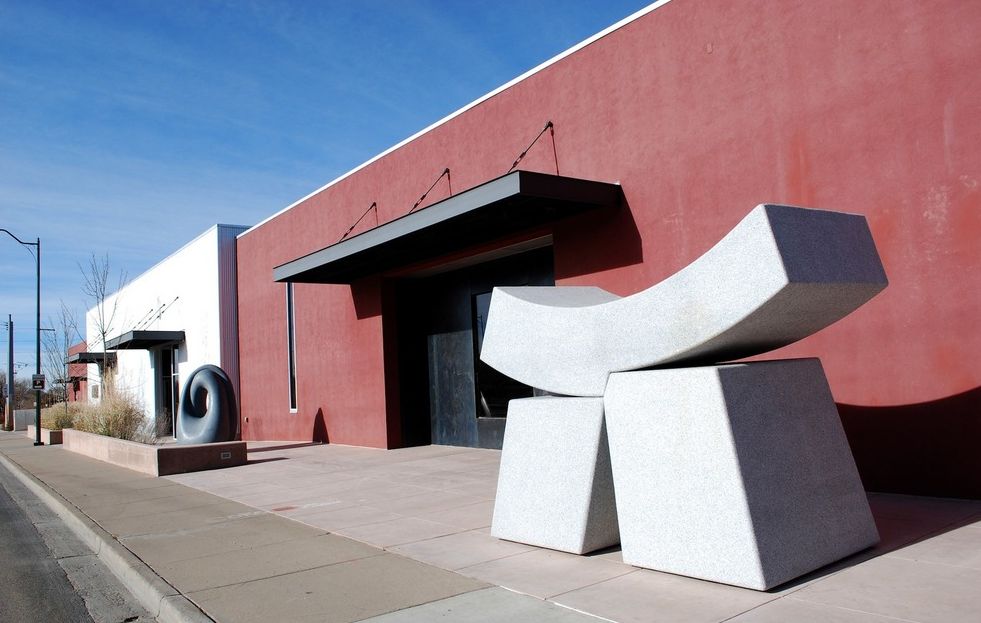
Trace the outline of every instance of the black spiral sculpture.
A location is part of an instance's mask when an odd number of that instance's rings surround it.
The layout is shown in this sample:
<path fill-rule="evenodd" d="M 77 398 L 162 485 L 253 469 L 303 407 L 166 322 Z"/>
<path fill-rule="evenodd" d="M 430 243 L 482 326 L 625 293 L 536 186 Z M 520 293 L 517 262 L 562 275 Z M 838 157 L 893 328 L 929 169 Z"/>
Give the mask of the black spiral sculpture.
<path fill-rule="evenodd" d="M 205 365 L 196 369 L 188 378 L 181 395 L 177 421 L 177 442 L 182 445 L 234 441 L 238 431 L 238 416 L 234 388 L 228 375 L 218 366 Z"/>

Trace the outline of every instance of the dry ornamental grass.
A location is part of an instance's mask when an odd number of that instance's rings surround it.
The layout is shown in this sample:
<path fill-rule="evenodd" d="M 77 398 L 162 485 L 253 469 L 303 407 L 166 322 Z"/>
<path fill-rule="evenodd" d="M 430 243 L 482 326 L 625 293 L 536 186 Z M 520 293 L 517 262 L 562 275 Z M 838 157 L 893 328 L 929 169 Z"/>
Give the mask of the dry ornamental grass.
<path fill-rule="evenodd" d="M 117 388 L 113 376 L 107 376 L 104 381 L 102 391 L 102 399 L 97 403 L 64 403 L 53 406 L 42 411 L 42 427 L 54 430 L 70 428 L 82 431 L 111 437 L 144 443 L 157 443 L 157 433 L 153 418 L 148 417 L 138 400 L 130 393 Z"/>

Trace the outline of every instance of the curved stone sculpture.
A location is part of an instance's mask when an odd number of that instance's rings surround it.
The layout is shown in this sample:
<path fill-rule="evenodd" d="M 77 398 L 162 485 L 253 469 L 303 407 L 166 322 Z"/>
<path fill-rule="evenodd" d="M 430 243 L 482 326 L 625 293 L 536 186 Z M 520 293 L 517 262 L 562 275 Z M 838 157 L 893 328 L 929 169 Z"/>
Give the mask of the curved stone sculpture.
<path fill-rule="evenodd" d="M 596 287 L 511 287 L 494 289 L 480 357 L 484 362 L 516 380 L 551 393 L 580 396 L 603 396 L 609 374 L 668 364 L 694 365 L 723 362 L 759 354 L 800 340 L 846 316 L 885 288 L 888 282 L 864 216 L 780 205 L 758 205 L 723 239 L 689 266 L 649 289 L 623 299 Z"/>
<path fill-rule="evenodd" d="M 234 441 L 238 430 L 238 415 L 234 389 L 230 379 L 222 369 L 213 365 L 205 365 L 198 368 L 189 376 L 182 391 L 177 421 L 177 436 L 179 444 L 200 444 L 217 442 Z"/>

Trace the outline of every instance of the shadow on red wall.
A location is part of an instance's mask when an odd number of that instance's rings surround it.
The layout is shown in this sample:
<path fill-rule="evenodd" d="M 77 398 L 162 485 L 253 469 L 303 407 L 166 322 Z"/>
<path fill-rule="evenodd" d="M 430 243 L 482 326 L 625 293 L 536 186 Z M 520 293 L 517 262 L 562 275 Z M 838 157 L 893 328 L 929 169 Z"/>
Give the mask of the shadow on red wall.
<path fill-rule="evenodd" d="M 356 315 L 359 320 L 378 316 L 382 314 L 381 282 L 378 276 L 373 275 L 356 281 L 350 285 L 350 289 L 352 298 L 356 312 Z"/>
<path fill-rule="evenodd" d="M 329 443 L 329 437 L 324 414 L 322 408 L 319 408 L 315 417 L 312 435 L 312 441 L 326 444 Z"/>
<path fill-rule="evenodd" d="M 605 208 L 569 218 L 555 225 L 555 277 L 557 281 L 565 279 L 643 263 L 643 240 L 629 205 L 624 197 L 622 206 Z"/>
<path fill-rule="evenodd" d="M 882 407 L 872 407 L 838 404 L 840 416 L 866 491 L 972 499 L 981 499 L 981 386 L 960 394 L 925 403 Z"/>

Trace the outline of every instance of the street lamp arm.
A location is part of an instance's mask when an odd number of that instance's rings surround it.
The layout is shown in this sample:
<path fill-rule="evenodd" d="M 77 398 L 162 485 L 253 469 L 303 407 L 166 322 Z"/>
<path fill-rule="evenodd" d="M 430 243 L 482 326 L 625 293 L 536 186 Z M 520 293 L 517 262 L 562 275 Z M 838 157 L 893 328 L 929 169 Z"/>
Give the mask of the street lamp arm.
<path fill-rule="evenodd" d="M 25 245 L 38 247 L 40 242 L 26 242 L 21 240 L 15 235 L 10 231 L 0 227 L 0 231 L 7 233 L 11 237 L 20 244 Z"/>
<path fill-rule="evenodd" d="M 38 237 L 35 243 L 22 241 L 18 237 L 8 230 L 4 228 L 0 228 L 0 230 L 6 233 L 23 246 L 34 246 L 37 250 L 36 254 L 33 254 L 35 258 L 37 271 L 36 278 L 36 313 L 36 376 L 40 377 L 41 373 L 41 350 L 40 346 L 41 342 L 40 334 L 41 328 L 41 251 L 40 238 Z M 43 445 L 41 441 L 41 419 L 40 412 L 41 392 L 38 388 L 35 393 L 35 446 Z"/>

